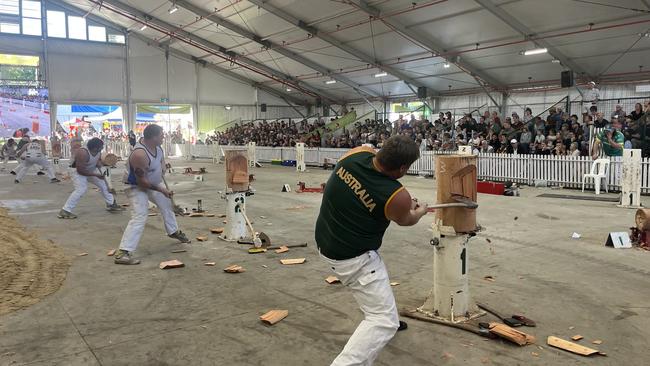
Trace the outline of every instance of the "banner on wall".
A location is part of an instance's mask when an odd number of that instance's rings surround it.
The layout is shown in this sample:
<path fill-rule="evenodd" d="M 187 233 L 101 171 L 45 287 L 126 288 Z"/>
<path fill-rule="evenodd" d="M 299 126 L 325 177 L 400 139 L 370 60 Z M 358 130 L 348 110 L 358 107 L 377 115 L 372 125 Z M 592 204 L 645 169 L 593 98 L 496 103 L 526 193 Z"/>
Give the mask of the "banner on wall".
<path fill-rule="evenodd" d="M 50 121 L 48 92 L 48 88 L 36 88 L 25 86 L 0 86 L 0 137 L 12 137 L 17 130 L 28 130 L 39 136 L 50 136 Z"/>

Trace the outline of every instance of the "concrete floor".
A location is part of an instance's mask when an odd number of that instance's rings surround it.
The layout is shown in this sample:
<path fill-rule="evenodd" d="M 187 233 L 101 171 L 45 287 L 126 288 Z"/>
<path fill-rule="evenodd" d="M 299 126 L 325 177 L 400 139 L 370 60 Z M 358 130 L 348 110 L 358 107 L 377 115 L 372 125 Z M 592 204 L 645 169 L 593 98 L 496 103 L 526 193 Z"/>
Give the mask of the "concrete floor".
<path fill-rule="evenodd" d="M 275 243 L 310 243 L 308 248 L 296 248 L 287 253 L 247 254 L 245 246 L 223 242 L 214 235 L 206 242 L 181 245 L 163 235 L 161 217 L 150 217 L 137 256 L 144 261 L 140 266 L 116 266 L 105 253 L 118 244 L 130 213 L 111 214 L 105 211 L 99 194 L 91 189 L 76 210 L 80 217 L 77 221 L 58 221 L 56 213 L 72 189 L 72 184 L 49 185 L 43 177 L 27 177 L 24 184 L 14 186 L 11 175 L 0 176 L 0 197 L 27 226 L 59 244 L 74 261 L 62 289 L 30 308 L 0 317 L 0 365 L 328 365 L 342 347 L 362 317 L 351 294 L 342 285 L 326 285 L 327 267 L 319 260 L 313 239 L 313 228 L 322 195 L 279 192 L 284 182 L 294 186 L 299 179 L 313 187 L 325 181 L 331 172 L 313 168 L 300 175 L 290 168 L 266 166 L 255 170 L 257 193 L 246 202 L 256 230 L 267 232 Z M 650 347 L 650 294 L 648 290 L 650 253 L 636 249 L 619 250 L 603 247 L 609 231 L 625 231 L 634 224 L 634 210 L 617 208 L 612 203 L 538 198 L 541 192 L 561 192 L 524 187 L 521 197 L 479 195 L 478 219 L 486 230 L 470 242 L 471 295 L 505 313 L 521 312 L 538 322 L 538 327 L 524 329 L 538 337 L 537 345 L 518 347 L 499 340 L 489 340 L 458 330 L 408 319 L 409 329 L 398 334 L 380 355 L 376 365 L 645 365 Z M 433 250 L 429 244 L 431 217 L 408 229 L 391 225 L 381 251 L 389 270 L 399 306 L 419 306 L 430 289 Z M 206 182 L 195 182 L 183 174 L 174 174 L 170 179 L 182 206 L 195 207 L 197 199 L 203 199 L 204 207 L 217 214 L 224 212 L 225 202 L 218 197 L 224 181 L 223 165 L 192 162 L 193 167 L 207 166 Z M 576 333 L 586 337 L 580 343 L 602 349 L 608 356 L 582 357 L 546 346 L 546 336 L 554 335 L 567 339 Z M 179 218 L 180 227 L 193 237 L 207 233 L 210 227 L 223 226 L 220 218 Z M 419 200 L 434 202 L 435 180 L 407 177 L 402 182 Z M 270 309 L 289 309 L 289 317 L 272 327 L 264 326 L 257 317 Z M 184 261 L 186 268 L 162 271 L 158 262 L 175 258 Z M 279 258 L 307 257 L 306 264 L 293 266 L 280 265 Z M 229 264 L 241 264 L 248 271 L 233 275 L 221 270 Z M 27 205 L 16 205 L 15 197 L 28 197 Z M 188 248 L 187 253 L 171 254 L 177 248 Z M 578 241 L 570 238 L 574 231 L 583 235 Z M 213 268 L 202 265 L 207 260 L 218 263 Z M 495 283 L 483 279 L 486 274 L 495 277 Z M 596 338 L 604 341 L 599 347 L 591 344 Z M 186 162 L 174 161 L 175 166 L 188 166 Z M 298 210 L 286 210 L 296 206 L 307 206 Z M 75 256 L 86 251 L 89 256 Z"/>

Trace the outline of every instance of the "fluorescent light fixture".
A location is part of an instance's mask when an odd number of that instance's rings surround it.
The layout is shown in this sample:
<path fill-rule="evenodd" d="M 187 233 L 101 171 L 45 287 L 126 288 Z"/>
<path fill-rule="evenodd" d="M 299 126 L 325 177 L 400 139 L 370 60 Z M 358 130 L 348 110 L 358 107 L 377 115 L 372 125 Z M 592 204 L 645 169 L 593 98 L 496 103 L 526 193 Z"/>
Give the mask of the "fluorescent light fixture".
<path fill-rule="evenodd" d="M 525 56 L 534 55 L 540 54 L 547 53 L 547 48 L 536 48 L 538 49 L 525 50 L 524 53 Z"/>
<path fill-rule="evenodd" d="M 554 59 L 550 62 L 558 64 L 560 63 L 560 60 L 556 59 Z"/>
<path fill-rule="evenodd" d="M 145 24 L 140 28 L 140 31 L 145 31 L 143 30 L 147 29 L 148 26 Z"/>
<path fill-rule="evenodd" d="M 226 105 L 225 108 L 227 110 L 231 110 L 232 107 L 230 105 Z"/>
<path fill-rule="evenodd" d="M 449 62 L 445 62 L 443 65 L 444 68 L 448 68 L 450 67 L 450 63 Z"/>
<path fill-rule="evenodd" d="M 325 81 L 325 84 L 335 84 L 336 82 L 336 80 L 329 80 Z"/>
<path fill-rule="evenodd" d="M 288 92 L 291 92 L 293 90 L 290 88 L 286 88 L 287 93 Z"/>
<path fill-rule="evenodd" d="M 172 14 L 176 12 L 177 10 L 178 12 L 178 7 L 174 5 L 175 6 L 173 6 L 168 10 L 169 14 Z"/>
<path fill-rule="evenodd" d="M 378 73 L 373 76 L 376 78 L 378 78 L 383 77 L 389 75 L 385 72 L 380 72 L 382 73 Z"/>

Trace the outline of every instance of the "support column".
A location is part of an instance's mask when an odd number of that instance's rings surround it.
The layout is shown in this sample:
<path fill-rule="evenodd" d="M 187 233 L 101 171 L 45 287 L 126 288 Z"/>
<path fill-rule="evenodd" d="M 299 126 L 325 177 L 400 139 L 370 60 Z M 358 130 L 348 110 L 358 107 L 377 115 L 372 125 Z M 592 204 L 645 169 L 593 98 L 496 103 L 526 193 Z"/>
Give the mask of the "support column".
<path fill-rule="evenodd" d="M 135 130 L 135 114 L 133 108 L 133 104 L 131 94 L 131 84 L 129 55 L 130 39 L 130 34 L 125 35 L 125 43 L 124 48 L 125 52 L 124 57 L 124 66 L 125 70 L 124 75 L 124 93 L 125 103 L 123 103 L 123 122 L 125 131 L 127 134 L 129 130 Z"/>

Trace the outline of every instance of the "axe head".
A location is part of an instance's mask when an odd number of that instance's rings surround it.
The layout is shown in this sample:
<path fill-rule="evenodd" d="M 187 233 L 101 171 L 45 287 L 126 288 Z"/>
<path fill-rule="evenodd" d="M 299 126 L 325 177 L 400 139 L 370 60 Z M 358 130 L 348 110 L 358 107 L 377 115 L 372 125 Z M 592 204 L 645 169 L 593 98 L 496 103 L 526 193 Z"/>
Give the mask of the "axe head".
<path fill-rule="evenodd" d="M 478 203 L 473 201 L 467 197 L 461 195 L 455 194 L 453 194 L 451 198 L 455 200 L 456 202 L 461 203 L 466 205 L 466 208 L 471 209 L 475 209 L 478 207 Z"/>
<path fill-rule="evenodd" d="M 259 247 L 263 248 L 267 248 L 271 246 L 271 241 L 268 235 L 263 232 L 260 232 L 256 239 L 256 240 L 260 240 L 260 244 Z M 258 247 L 257 243 L 255 243 L 255 246 Z"/>

